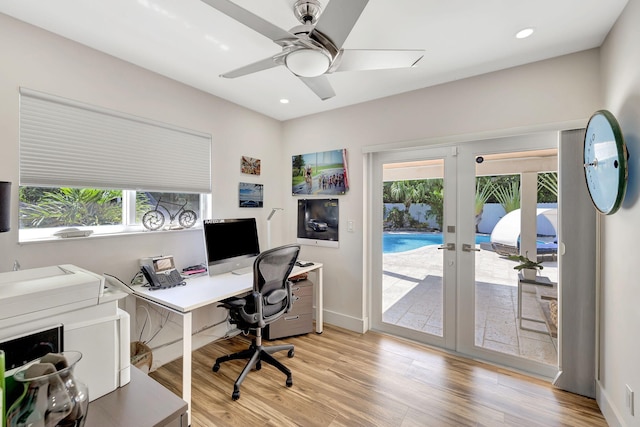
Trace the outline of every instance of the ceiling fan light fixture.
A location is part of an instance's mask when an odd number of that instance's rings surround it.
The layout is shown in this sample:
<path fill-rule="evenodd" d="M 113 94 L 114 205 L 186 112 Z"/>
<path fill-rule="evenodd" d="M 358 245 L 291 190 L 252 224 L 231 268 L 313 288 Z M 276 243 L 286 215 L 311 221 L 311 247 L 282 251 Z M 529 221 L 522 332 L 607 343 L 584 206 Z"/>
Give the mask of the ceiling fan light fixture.
<path fill-rule="evenodd" d="M 329 68 L 331 64 L 331 59 L 326 53 L 321 50 L 311 49 L 298 49 L 288 54 L 285 60 L 286 65 L 289 70 L 298 76 L 303 77 L 317 77 L 325 73 Z"/>

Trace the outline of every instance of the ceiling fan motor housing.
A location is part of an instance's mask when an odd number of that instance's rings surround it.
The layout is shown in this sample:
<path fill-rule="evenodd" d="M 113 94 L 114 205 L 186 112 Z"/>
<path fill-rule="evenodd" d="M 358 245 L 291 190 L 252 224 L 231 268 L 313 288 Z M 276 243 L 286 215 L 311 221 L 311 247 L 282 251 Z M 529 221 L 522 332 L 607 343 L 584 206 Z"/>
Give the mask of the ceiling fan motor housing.
<path fill-rule="evenodd" d="M 294 14 L 299 21 L 303 24 L 315 24 L 320 14 L 322 9 L 321 4 L 318 0 L 298 0 L 294 5 Z"/>

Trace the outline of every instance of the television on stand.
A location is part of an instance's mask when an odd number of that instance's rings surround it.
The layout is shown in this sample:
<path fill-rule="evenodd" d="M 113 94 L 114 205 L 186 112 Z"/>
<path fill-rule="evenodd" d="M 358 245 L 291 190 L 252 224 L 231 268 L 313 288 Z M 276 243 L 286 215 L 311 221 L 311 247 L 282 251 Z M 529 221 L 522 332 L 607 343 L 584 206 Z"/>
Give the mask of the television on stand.
<path fill-rule="evenodd" d="M 335 248 L 339 247 L 339 206 L 338 199 L 298 199 L 297 226 L 297 242 L 301 244 L 314 246 L 331 247 Z"/>
<path fill-rule="evenodd" d="M 209 275 L 216 275 L 231 272 L 237 274 L 246 274 L 252 272 L 253 262 L 260 252 L 256 221 L 255 218 L 237 218 L 235 219 L 212 219 L 203 221 L 203 227 L 205 250 Z"/>

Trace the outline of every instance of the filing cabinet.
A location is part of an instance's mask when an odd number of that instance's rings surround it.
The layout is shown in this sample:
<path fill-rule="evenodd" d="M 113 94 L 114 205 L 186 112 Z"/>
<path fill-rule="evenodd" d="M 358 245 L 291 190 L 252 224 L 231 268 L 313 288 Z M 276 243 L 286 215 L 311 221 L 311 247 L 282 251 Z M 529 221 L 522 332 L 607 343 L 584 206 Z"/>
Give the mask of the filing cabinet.
<path fill-rule="evenodd" d="M 264 336 L 269 340 L 309 333 L 313 330 L 313 283 L 308 280 L 302 280 L 291 284 L 293 304 L 290 311 L 282 316 L 276 321 L 268 325 L 265 329 Z"/>

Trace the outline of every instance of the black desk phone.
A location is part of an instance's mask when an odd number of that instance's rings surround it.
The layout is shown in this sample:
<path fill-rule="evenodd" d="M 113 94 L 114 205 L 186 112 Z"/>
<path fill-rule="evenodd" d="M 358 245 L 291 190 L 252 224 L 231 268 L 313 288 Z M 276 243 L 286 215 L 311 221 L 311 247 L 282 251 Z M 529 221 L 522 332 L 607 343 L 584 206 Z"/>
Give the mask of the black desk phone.
<path fill-rule="evenodd" d="M 144 264 L 141 268 L 142 272 L 146 279 L 151 290 L 160 289 L 165 289 L 186 284 L 179 272 L 175 269 L 173 269 L 167 274 L 163 273 L 157 274 L 152 267 Z"/>

